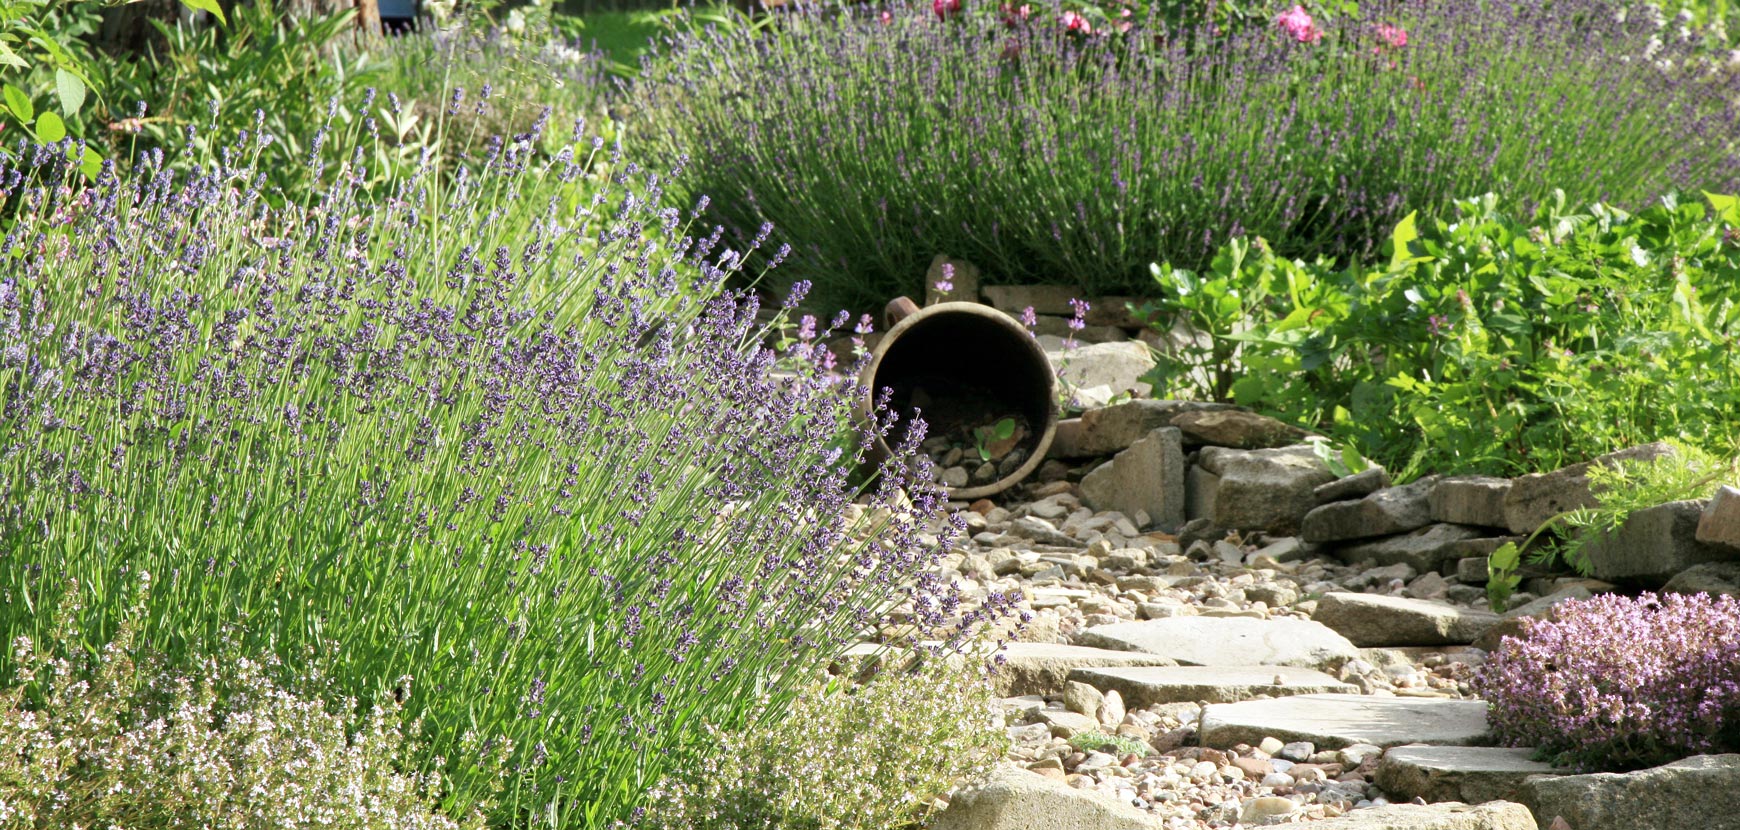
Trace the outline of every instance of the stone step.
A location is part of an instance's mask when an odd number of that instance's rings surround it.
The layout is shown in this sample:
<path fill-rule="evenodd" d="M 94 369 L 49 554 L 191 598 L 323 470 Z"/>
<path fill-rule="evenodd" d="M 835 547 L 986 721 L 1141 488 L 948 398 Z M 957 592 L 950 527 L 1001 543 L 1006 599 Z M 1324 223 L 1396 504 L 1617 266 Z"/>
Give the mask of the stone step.
<path fill-rule="evenodd" d="M 1501 801 L 1477 805 L 1454 803 L 1424 805 L 1396 804 L 1357 810 L 1340 817 L 1298 825 L 1313 830 L 1537 830 L 1537 824 L 1529 809 L 1520 804 Z"/>
<path fill-rule="evenodd" d="M 1255 746 L 1269 736 L 1285 742 L 1306 741 L 1321 749 L 1337 749 L 1360 743 L 1389 747 L 1411 744 L 1472 745 L 1487 735 L 1485 701 L 1391 697 L 1339 694 L 1317 694 L 1207 706 L 1201 718 L 1200 735 L 1202 746 L 1225 749 L 1241 743 Z"/>
<path fill-rule="evenodd" d="M 1111 624 L 1088 629 L 1075 637 L 1079 644 L 1108 649 L 1141 652 L 1165 657 L 1181 665 L 1214 666 L 1293 666 L 1318 669 L 1335 668 L 1359 655 L 1354 644 L 1320 623 L 1288 618 L 1270 619 L 1195 617 L 1173 618 Z"/>
<path fill-rule="evenodd" d="M 1083 668 L 1071 671 L 1068 679 L 1088 684 L 1102 691 L 1118 691 L 1128 706 L 1143 707 L 1156 704 L 1197 702 L 1232 703 L 1260 696 L 1283 696 L 1326 693 L 1356 693 L 1358 688 L 1315 670 L 1283 666 L 1180 666 L 1176 667 Z"/>
<path fill-rule="evenodd" d="M 1533 750 L 1526 748 L 1439 746 L 1411 744 L 1389 749 L 1380 761 L 1376 773 L 1376 784 L 1394 799 L 1422 798 L 1429 802 L 1456 801 L 1479 803 L 1496 800 L 1517 801 L 1522 793 L 1525 779 L 1531 775 L 1562 775 L 1566 771 L 1532 759 Z"/>
<path fill-rule="evenodd" d="M 993 679 L 998 695 L 1005 696 L 1036 694 L 1054 698 L 1062 695 L 1071 672 L 1080 668 L 1159 666 L 1173 665 L 1173 661 L 1161 656 L 1126 650 L 1114 650 L 1062 644 L 1015 642 L 1004 647 L 1002 664 L 997 667 Z"/>

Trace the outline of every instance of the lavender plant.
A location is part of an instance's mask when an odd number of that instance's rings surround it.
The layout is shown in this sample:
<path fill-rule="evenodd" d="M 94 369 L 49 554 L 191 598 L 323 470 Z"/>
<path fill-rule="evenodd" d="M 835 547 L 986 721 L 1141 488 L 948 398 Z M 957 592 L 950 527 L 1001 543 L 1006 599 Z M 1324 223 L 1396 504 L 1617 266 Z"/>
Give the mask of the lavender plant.
<path fill-rule="evenodd" d="M 918 291 L 926 263 L 939 251 L 976 262 L 992 281 L 1071 281 L 1093 294 L 1151 290 L 1146 267 L 1155 260 L 1197 270 L 1230 238 L 1260 234 L 1284 256 L 1360 256 L 1409 210 L 1435 215 L 1458 196 L 1498 189 L 1530 201 L 1563 187 L 1574 202 L 1642 203 L 1677 185 L 1727 191 L 1736 178 L 1734 77 L 1675 71 L 1683 45 L 1636 16 L 1622 23 L 1601 0 L 1559 3 L 1376 4 L 1322 25 L 1173 32 L 1139 28 L 1120 36 L 1083 35 L 1038 14 L 1027 25 L 898 6 L 885 15 L 789 15 L 770 33 L 690 33 L 675 38 L 665 57 L 649 63 L 633 93 L 654 126 L 645 137 L 665 157 L 692 151 L 698 171 L 687 186 L 707 192 L 733 238 L 749 239 L 768 220 L 793 244 L 799 271 L 827 302 L 868 305 Z"/>
<path fill-rule="evenodd" d="M 1547 759 L 1583 770 L 1628 770 L 1665 763 L 1696 753 L 1740 750 L 1740 599 L 1704 595 L 1646 594 L 1636 598 L 1610 595 L 1556 605 L 1551 619 L 1526 621 L 1522 637 L 1507 637 L 1474 679 L 1475 689 L 1489 701 L 1488 719 L 1494 735 L 1507 746 L 1536 746 Z"/>
<path fill-rule="evenodd" d="M 185 662 L 193 644 L 234 626 L 239 649 L 290 664 L 318 653 L 341 692 L 368 701 L 409 675 L 417 685 L 405 715 L 424 724 L 425 763 L 450 777 L 450 816 L 481 803 L 495 778 L 460 739 L 476 733 L 490 749 L 511 745 L 513 778 L 492 818 L 502 824 L 602 828 L 630 818 L 650 784 L 708 751 L 700 723 L 733 730 L 779 714 L 796 685 L 895 607 L 918 630 L 968 623 L 969 611 L 929 569 L 948 540 L 927 524 L 942 496 L 889 460 L 872 490 L 850 483 L 865 444 L 845 431 L 858 390 L 819 369 L 828 353 L 802 338 L 783 355 L 767 350 L 754 298 L 719 290 L 749 251 L 722 245 L 722 230 L 687 236 L 692 215 L 664 206 L 667 177 L 637 169 L 576 130 L 553 157 L 538 154 L 544 122 L 529 137 L 492 137 L 466 164 L 452 165 L 453 145 L 432 144 L 409 174 L 380 173 L 367 129 L 316 134 L 303 161 L 317 187 L 276 206 L 263 198 L 257 134 L 228 141 L 181 177 L 154 151 L 132 172 L 109 168 L 83 190 L 72 177 L 74 145 L 26 146 L 0 160 L 0 192 L 17 210 L 0 251 L 0 634 L 37 637 L 52 616 L 63 579 L 90 586 L 79 627 L 98 643 L 111 634 L 128 575 L 148 570 L 158 581 L 138 626 L 139 644 Z M 878 422 L 897 444 L 922 440 L 921 426 Z M 17 676 L 10 660 L 0 663 L 0 683 Z"/>

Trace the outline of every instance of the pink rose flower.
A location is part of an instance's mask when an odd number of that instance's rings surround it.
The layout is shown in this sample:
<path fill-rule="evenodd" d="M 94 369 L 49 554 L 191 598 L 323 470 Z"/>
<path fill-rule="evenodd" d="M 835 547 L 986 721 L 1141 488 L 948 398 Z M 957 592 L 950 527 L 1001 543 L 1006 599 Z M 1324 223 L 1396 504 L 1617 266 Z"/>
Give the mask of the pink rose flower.
<path fill-rule="evenodd" d="M 1074 11 L 1064 11 L 1061 17 L 1061 22 L 1067 31 L 1091 34 L 1092 30 L 1088 20 Z"/>
<path fill-rule="evenodd" d="M 1275 17 L 1276 25 L 1297 41 L 1303 43 L 1315 43 L 1323 37 L 1323 32 L 1317 27 L 1313 18 L 1301 5 L 1296 5 Z"/>

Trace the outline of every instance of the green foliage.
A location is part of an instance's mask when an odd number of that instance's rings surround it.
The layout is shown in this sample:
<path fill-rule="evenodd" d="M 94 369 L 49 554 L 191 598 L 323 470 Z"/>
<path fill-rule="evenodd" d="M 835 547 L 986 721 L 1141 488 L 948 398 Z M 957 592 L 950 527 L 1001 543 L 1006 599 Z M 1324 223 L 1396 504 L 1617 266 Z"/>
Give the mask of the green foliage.
<path fill-rule="evenodd" d="M 307 689 L 286 689 L 269 677 L 280 666 L 224 651 L 196 660 L 191 672 L 172 671 L 158 655 L 139 649 L 138 630 L 145 612 L 144 589 L 119 624 L 113 639 L 93 650 L 75 621 L 77 586 L 73 586 L 55 624 L 39 642 L 23 636 L 13 644 L 18 684 L 0 691 L 0 826 L 13 830 L 48 830 L 73 827 L 124 827 L 157 830 L 250 830 L 267 827 L 295 830 L 482 830 L 484 816 L 475 812 L 458 822 L 433 809 L 446 790 L 440 775 L 403 772 L 412 755 L 400 709 L 410 681 L 353 720 L 354 699 L 334 713 L 316 695 L 326 683 L 304 666 L 300 678 Z"/>
<path fill-rule="evenodd" d="M 1308 440 L 1315 454 L 1337 477 L 1344 477 L 1356 474 L 1370 468 L 1371 464 L 1357 449 L 1352 442 L 1344 443 L 1337 448 L 1334 442 L 1321 438 L 1315 438 Z"/>
<path fill-rule="evenodd" d="M 1190 367 L 1227 359 L 1210 379 L 1236 401 L 1294 423 L 1311 424 L 1389 467 L 1506 474 L 1554 467 L 1670 436 L 1703 448 L 1720 449 L 1740 427 L 1740 354 L 1730 346 L 1740 332 L 1740 211 L 1731 197 L 1711 196 L 1706 204 L 1669 198 L 1634 215 L 1602 203 L 1572 211 L 1560 193 L 1525 219 L 1512 217 L 1492 195 L 1458 202 L 1455 219 L 1399 223 L 1379 265 L 1339 269 L 1325 261 L 1284 260 L 1259 243 L 1225 246 L 1212 280 L 1221 296 L 1237 296 L 1211 325 L 1223 335 L 1177 347 L 1170 360 Z M 1187 393 L 1202 381 L 1178 372 L 1156 395 Z M 1164 308 L 1200 315 L 1187 298 L 1168 301 Z"/>
<path fill-rule="evenodd" d="M 862 686 L 839 678 L 815 684 L 803 693 L 785 718 L 737 732 L 713 732 L 719 746 L 707 768 L 667 780 L 655 794 L 647 826 L 661 830 L 888 830 L 915 827 L 938 795 L 986 773 L 1007 747 L 984 662 L 957 654 L 927 658 L 916 666 L 886 670 Z"/>
<path fill-rule="evenodd" d="M 989 426 L 976 427 L 973 432 L 975 440 L 975 447 L 982 461 L 987 461 L 991 460 L 991 453 L 988 448 L 990 444 L 999 441 L 1005 441 L 1014 436 L 1016 425 L 1012 418 L 1004 418 Z"/>
<path fill-rule="evenodd" d="M 1098 751 L 1121 757 L 1133 754 L 1143 758 L 1152 752 L 1152 747 L 1141 741 L 1096 731 L 1090 731 L 1076 734 L 1068 739 L 1069 745 L 1077 751 L 1086 752 Z"/>

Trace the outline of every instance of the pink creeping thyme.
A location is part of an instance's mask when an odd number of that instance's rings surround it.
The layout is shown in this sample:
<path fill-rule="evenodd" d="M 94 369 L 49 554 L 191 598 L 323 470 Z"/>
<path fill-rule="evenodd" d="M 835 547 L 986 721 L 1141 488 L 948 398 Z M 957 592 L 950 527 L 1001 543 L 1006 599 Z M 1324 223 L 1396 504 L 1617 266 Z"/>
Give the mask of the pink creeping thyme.
<path fill-rule="evenodd" d="M 1732 597 L 1648 593 L 1636 598 L 1608 595 L 1556 605 L 1553 619 L 1526 622 L 1523 638 L 1506 637 L 1474 679 L 1474 689 L 1489 701 L 1488 723 L 1501 744 L 1538 747 L 1557 763 L 1585 770 L 1623 770 L 1652 766 L 1695 754 L 1740 750 L 1740 601 Z"/>

